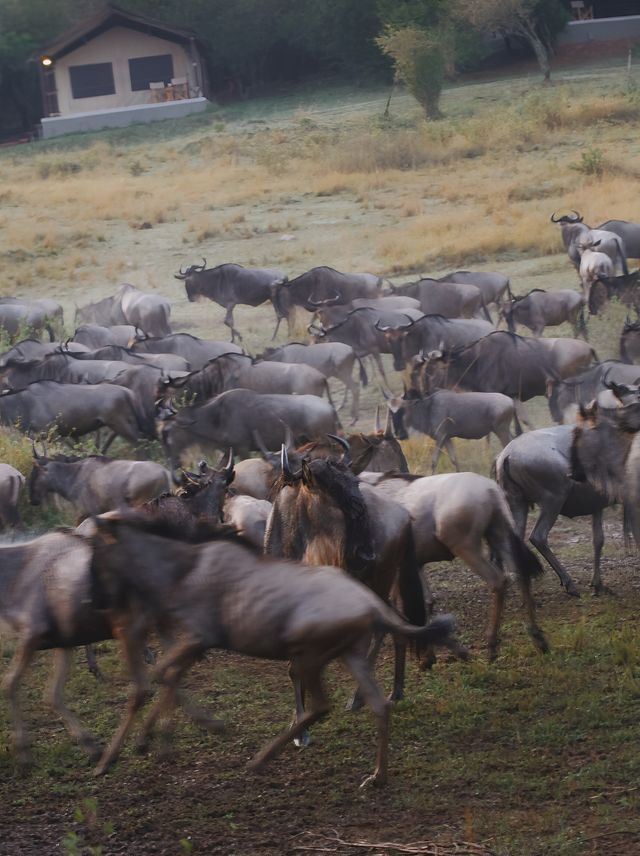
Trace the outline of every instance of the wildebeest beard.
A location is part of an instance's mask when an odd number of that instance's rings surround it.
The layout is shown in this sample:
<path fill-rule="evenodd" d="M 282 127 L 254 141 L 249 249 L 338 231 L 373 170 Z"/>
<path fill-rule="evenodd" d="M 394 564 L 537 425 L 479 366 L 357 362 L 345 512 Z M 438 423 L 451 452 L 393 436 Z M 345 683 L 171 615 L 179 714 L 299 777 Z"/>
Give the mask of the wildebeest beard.
<path fill-rule="evenodd" d="M 357 479 L 349 469 L 342 464 L 320 459 L 308 462 L 308 466 L 318 487 L 325 492 L 336 504 L 344 516 L 346 541 L 344 552 L 347 570 L 360 579 L 365 578 L 374 559 L 372 548 L 372 532 L 367 508 L 361 493 Z"/>

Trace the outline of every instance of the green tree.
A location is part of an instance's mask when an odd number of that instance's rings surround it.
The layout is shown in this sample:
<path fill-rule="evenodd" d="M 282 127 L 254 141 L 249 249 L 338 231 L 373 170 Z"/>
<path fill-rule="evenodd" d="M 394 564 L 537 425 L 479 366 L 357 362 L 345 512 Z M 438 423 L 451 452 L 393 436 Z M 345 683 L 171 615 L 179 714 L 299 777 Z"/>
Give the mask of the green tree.
<path fill-rule="evenodd" d="M 414 26 L 406 26 L 398 29 L 387 27 L 384 33 L 377 38 L 377 43 L 382 51 L 393 59 L 396 79 L 404 83 L 423 108 L 427 117 L 431 119 L 441 118 L 439 103 L 445 74 L 446 56 L 442 41 L 435 34 Z"/>

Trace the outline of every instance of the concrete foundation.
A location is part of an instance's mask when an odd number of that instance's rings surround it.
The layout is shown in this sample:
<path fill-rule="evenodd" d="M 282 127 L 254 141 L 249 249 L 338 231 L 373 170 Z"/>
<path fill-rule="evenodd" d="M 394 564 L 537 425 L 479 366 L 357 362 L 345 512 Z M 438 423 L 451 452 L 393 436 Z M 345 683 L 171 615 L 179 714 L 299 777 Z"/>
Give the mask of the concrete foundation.
<path fill-rule="evenodd" d="M 558 35 L 557 40 L 558 45 L 580 44 L 601 41 L 612 41 L 626 39 L 632 39 L 640 37 L 640 15 L 618 17 L 569 22 L 564 30 Z"/>
<path fill-rule="evenodd" d="M 193 113 L 204 111 L 210 102 L 204 97 L 128 107 L 116 108 L 105 111 L 95 111 L 45 118 L 41 119 L 42 137 L 46 139 L 66 134 L 98 130 L 114 127 L 125 127 L 133 124 L 180 118 Z"/>

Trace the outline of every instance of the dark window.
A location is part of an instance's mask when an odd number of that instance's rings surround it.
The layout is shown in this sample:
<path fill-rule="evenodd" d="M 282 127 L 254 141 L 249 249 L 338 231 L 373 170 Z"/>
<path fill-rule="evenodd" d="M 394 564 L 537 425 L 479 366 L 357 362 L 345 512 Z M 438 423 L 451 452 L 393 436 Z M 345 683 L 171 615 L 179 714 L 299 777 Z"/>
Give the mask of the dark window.
<path fill-rule="evenodd" d="M 114 77 L 111 63 L 100 63 L 80 66 L 71 66 L 69 69 L 73 99 L 89 98 L 97 96 L 110 95 L 115 93 Z"/>
<path fill-rule="evenodd" d="M 173 77 L 173 62 L 171 54 L 163 55 L 143 57 L 139 58 L 129 59 L 129 67 L 132 91 L 136 91 L 149 89 L 149 83 L 163 81 L 167 86 Z"/>

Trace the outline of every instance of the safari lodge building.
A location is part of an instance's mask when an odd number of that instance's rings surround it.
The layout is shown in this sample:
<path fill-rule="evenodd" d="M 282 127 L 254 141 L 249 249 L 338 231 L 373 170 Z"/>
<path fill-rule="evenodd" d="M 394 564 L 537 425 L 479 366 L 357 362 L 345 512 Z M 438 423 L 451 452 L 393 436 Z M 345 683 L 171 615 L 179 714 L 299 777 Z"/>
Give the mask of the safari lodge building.
<path fill-rule="evenodd" d="M 56 42 L 42 48 L 39 58 L 44 116 L 41 121 L 42 137 L 47 138 L 63 134 L 179 117 L 204 110 L 208 105 L 206 75 L 197 40 L 193 34 L 110 7 L 63 34 Z"/>

